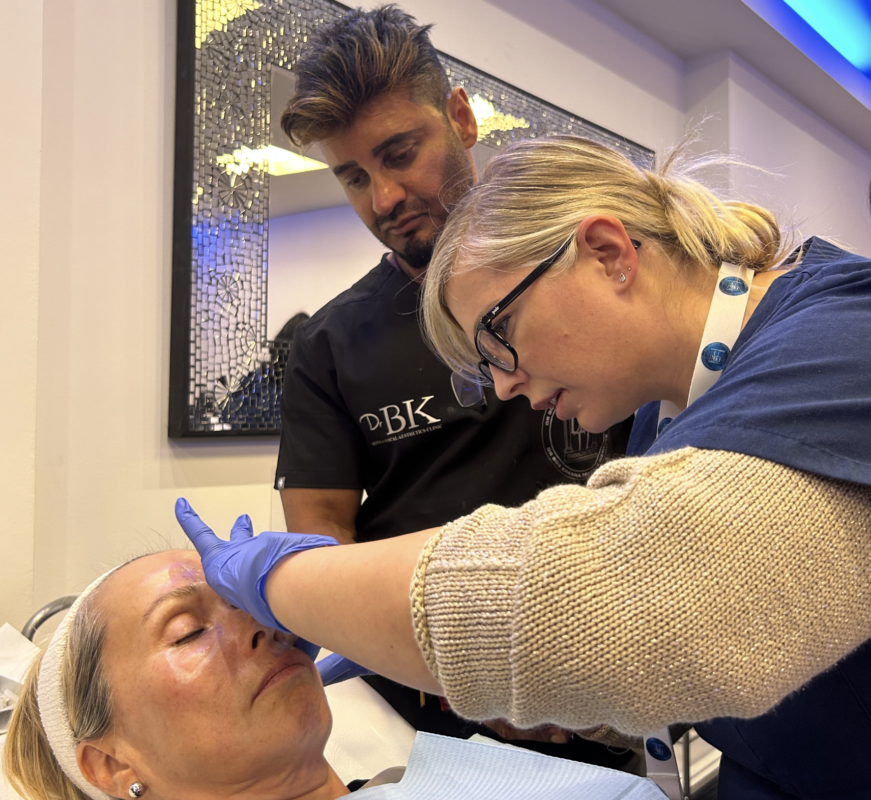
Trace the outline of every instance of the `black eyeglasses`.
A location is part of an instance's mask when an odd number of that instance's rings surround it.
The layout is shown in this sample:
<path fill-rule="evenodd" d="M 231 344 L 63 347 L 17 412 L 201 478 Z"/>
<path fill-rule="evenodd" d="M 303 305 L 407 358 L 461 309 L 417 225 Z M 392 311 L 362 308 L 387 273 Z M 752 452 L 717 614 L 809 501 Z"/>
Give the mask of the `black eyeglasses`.
<path fill-rule="evenodd" d="M 553 254 L 541 263 L 507 295 L 484 315 L 476 325 L 475 338 L 476 351 L 483 358 L 477 367 L 484 380 L 484 385 L 494 386 L 491 365 L 509 373 L 513 372 L 517 369 L 518 359 L 516 350 L 503 336 L 492 328 L 493 320 L 564 254 L 575 237 L 575 232 Z M 636 251 L 642 244 L 635 240 L 630 240 Z"/>

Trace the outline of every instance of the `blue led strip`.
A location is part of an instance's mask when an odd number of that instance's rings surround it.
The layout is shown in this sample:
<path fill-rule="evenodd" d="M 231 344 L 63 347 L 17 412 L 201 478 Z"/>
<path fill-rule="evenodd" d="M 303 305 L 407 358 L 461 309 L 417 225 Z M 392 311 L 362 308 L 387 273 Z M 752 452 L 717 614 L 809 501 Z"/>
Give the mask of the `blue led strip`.
<path fill-rule="evenodd" d="M 789 6 L 832 46 L 852 64 L 871 79 L 871 0 L 783 0 Z"/>

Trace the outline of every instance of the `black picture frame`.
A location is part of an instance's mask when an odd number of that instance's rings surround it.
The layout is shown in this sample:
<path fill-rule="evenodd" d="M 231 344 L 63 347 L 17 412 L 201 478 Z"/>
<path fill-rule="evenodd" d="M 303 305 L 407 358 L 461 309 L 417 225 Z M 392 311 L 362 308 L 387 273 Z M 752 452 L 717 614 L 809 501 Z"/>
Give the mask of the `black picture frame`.
<path fill-rule="evenodd" d="M 216 157 L 242 147 L 256 148 L 269 143 L 269 65 L 290 68 L 307 36 L 320 23 L 346 12 L 348 7 L 333 0 L 178 0 L 175 142 L 169 402 L 169 438 L 277 436 L 280 431 L 279 403 L 287 346 L 266 339 L 266 315 L 269 175 L 256 167 L 238 180 L 221 172 Z M 440 53 L 451 82 L 490 100 L 504 113 L 523 120 L 525 128 L 489 131 L 481 139 L 497 149 L 518 138 L 556 132 L 581 134 L 617 148 L 638 162 L 650 162 L 652 151 L 527 93 L 446 54 Z"/>

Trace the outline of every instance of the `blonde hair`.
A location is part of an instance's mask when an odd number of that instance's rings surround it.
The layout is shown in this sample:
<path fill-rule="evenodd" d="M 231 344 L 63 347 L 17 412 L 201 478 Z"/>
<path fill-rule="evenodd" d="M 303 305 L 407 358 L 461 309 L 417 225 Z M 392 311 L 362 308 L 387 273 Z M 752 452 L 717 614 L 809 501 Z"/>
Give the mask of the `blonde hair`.
<path fill-rule="evenodd" d="M 106 622 L 96 605 L 99 589 L 85 598 L 71 624 L 69 643 L 63 658 L 62 673 L 63 692 L 68 711 L 70 725 L 76 742 L 89 741 L 103 737 L 111 730 L 113 719 L 112 698 L 102 659 Z M 27 800 L 90 800 L 66 775 L 55 757 L 42 724 L 37 699 L 37 686 L 44 652 L 37 658 L 28 671 L 21 696 L 14 709 L 4 750 L 4 765 L 7 778 L 14 790 Z"/>
<path fill-rule="evenodd" d="M 684 280 L 692 280 L 694 269 L 716 272 L 724 260 L 762 273 L 786 256 L 789 247 L 774 214 L 758 205 L 722 199 L 693 176 L 702 168 L 734 163 L 734 159 L 715 157 L 691 159 L 685 155 L 691 134 L 651 170 L 638 166 L 618 151 L 592 141 L 562 134 L 514 143 L 492 159 L 484 170 L 481 182 L 464 196 L 451 214 L 437 244 L 427 272 L 422 307 L 423 332 L 435 351 L 455 372 L 479 378 L 476 366 L 480 358 L 446 305 L 446 285 L 455 272 L 484 267 L 501 271 L 527 268 L 555 253 L 585 218 L 599 213 L 619 218 L 631 238 L 655 245 Z M 566 269 L 576 262 L 577 246 L 573 241 L 551 270 Z"/>

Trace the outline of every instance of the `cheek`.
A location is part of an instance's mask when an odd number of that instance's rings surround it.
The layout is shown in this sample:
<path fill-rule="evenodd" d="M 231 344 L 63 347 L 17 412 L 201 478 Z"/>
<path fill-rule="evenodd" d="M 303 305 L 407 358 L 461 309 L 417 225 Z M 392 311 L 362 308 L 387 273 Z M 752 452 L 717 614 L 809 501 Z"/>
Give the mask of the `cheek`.
<path fill-rule="evenodd" d="M 168 674 L 173 682 L 181 686 L 188 684 L 200 677 L 213 666 L 214 661 L 221 651 L 220 644 L 220 637 L 217 625 L 202 635 L 194 642 L 187 645 L 168 649 L 164 655 Z"/>
<path fill-rule="evenodd" d="M 374 222 L 375 214 L 372 208 L 372 201 L 368 194 L 355 193 L 345 192 L 355 212 L 366 224 L 371 226 Z"/>
<path fill-rule="evenodd" d="M 157 657 L 154 670 L 157 681 L 156 689 L 160 696 L 153 701 L 171 711 L 181 708 L 198 709 L 204 712 L 217 706 L 234 706 L 234 690 L 238 690 L 238 679 L 239 665 L 233 655 L 238 649 L 227 646 L 225 631 L 222 625 L 215 625 L 189 645 L 169 649 Z"/>

